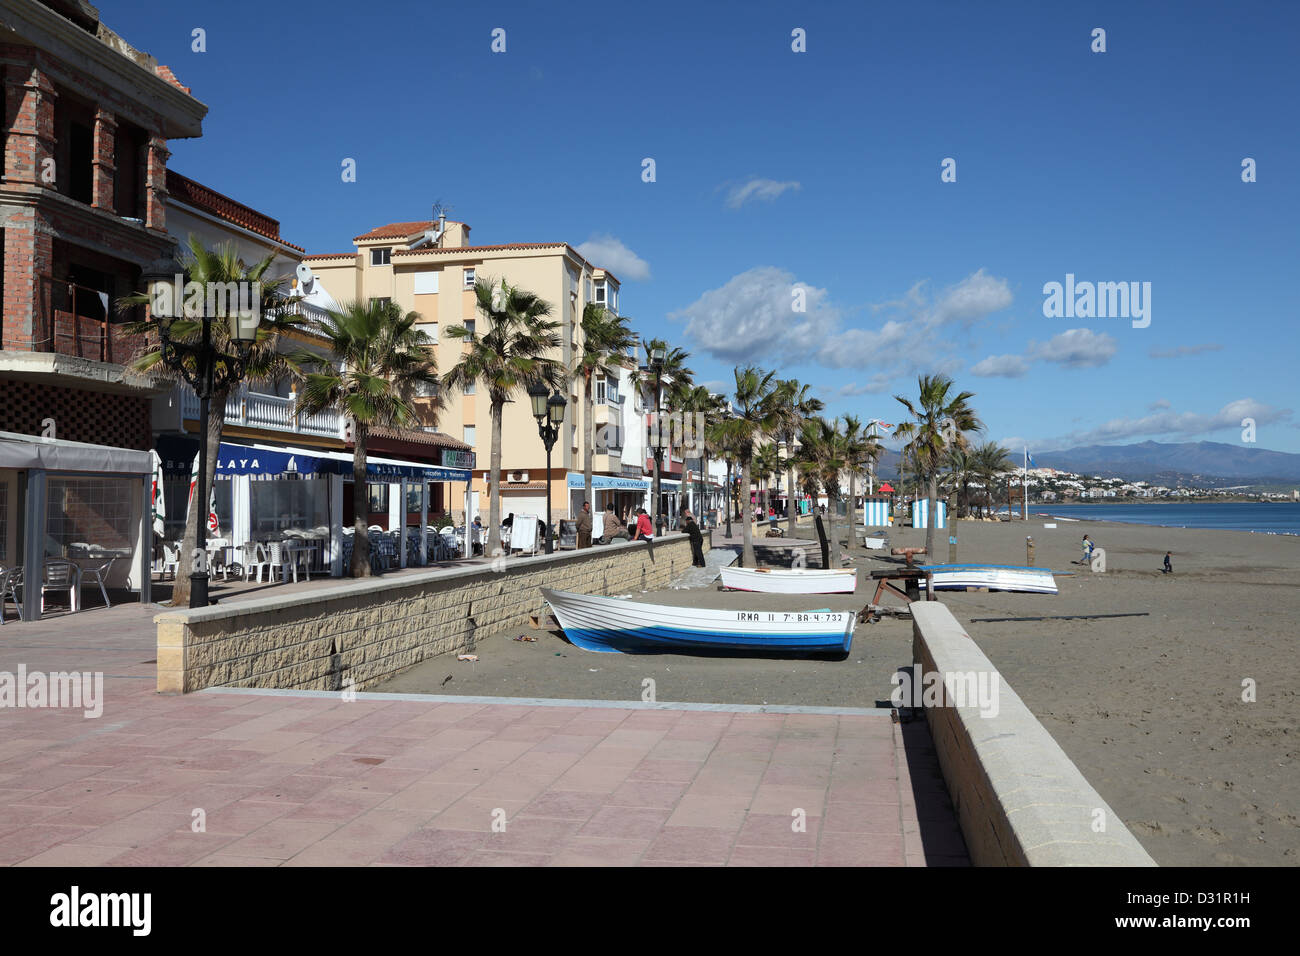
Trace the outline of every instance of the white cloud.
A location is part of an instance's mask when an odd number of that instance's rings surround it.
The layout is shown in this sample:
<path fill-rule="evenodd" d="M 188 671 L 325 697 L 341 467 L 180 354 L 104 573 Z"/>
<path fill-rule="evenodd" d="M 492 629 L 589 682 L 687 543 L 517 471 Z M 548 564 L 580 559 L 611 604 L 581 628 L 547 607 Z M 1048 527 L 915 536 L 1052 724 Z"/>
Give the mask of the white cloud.
<path fill-rule="evenodd" d="M 973 365 L 970 370 L 973 375 L 981 377 L 1021 378 L 1028 372 L 1029 364 L 1022 356 L 1011 354 L 996 356 L 990 356 Z"/>
<path fill-rule="evenodd" d="M 727 195 L 726 203 L 728 207 L 736 209 L 751 201 L 773 201 L 788 190 L 801 190 L 801 183 L 794 181 L 782 182 L 764 178 L 753 177 L 744 183 L 732 186 Z"/>
<path fill-rule="evenodd" d="M 620 280 L 644 281 L 650 277 L 650 265 L 634 253 L 620 240 L 609 234 L 600 234 L 575 247 L 576 251 L 596 267 L 606 269 L 614 274 Z"/>
<path fill-rule="evenodd" d="M 837 390 L 836 395 L 843 397 L 850 397 L 882 393 L 887 391 L 889 387 L 889 380 L 887 376 L 877 374 L 867 383 L 853 383 L 843 386 Z"/>
<path fill-rule="evenodd" d="M 1159 399 L 1149 405 L 1148 409 L 1153 411 L 1172 407 L 1170 402 L 1166 399 Z"/>
<path fill-rule="evenodd" d="M 1068 368 L 1081 368 L 1098 367 L 1106 364 L 1117 350 L 1115 339 L 1110 335 L 1081 328 L 1060 333 L 1044 343 L 1032 342 L 1026 354 L 1030 358 L 1060 364 Z"/>
<path fill-rule="evenodd" d="M 1169 437 L 1192 438 L 1227 429 L 1241 430 L 1242 418 L 1253 418 L 1257 425 L 1284 423 L 1292 417 L 1293 411 L 1263 404 L 1251 398 L 1244 398 L 1228 403 L 1215 413 L 1176 412 L 1167 407 L 1138 418 L 1122 417 L 1113 419 L 1093 429 L 1073 432 L 1052 441 L 1053 447 L 1063 448 L 1073 445 L 1103 444 L 1125 439 L 1144 437 Z"/>
<path fill-rule="evenodd" d="M 670 318 L 687 320 L 686 332 L 698 346 L 717 359 L 736 363 L 755 362 L 766 356 L 780 356 L 789 361 L 801 343 L 821 342 L 838 322 L 837 312 L 829 304 L 828 291 L 796 282 L 793 274 L 777 268 L 764 266 L 749 270 L 734 277 L 720 288 L 707 291 L 691 305 L 671 314 Z M 803 289 L 806 311 L 794 312 L 795 288 Z"/>
<path fill-rule="evenodd" d="M 1149 353 L 1150 357 L 1154 359 L 1186 357 L 1206 352 L 1222 350 L 1223 345 L 1214 343 L 1204 343 L 1206 344 L 1178 346 L 1170 349 L 1152 348 Z"/>

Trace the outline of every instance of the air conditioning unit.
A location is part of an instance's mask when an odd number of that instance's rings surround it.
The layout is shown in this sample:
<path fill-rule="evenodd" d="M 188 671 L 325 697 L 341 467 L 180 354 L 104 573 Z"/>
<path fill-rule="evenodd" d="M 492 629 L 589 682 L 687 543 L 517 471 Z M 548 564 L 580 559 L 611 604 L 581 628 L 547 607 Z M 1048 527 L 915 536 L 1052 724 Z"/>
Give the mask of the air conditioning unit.
<path fill-rule="evenodd" d="M 526 471 L 513 471 L 507 473 L 507 479 L 508 483 L 527 483 L 529 480 L 529 473 Z"/>

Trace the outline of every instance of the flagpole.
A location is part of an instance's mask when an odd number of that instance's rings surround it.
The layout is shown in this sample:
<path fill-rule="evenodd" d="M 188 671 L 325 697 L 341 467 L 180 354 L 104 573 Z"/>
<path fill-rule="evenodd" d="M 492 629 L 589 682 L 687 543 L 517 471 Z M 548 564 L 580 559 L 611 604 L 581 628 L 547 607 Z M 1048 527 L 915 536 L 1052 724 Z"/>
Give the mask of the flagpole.
<path fill-rule="evenodd" d="M 1024 468 L 1022 474 L 1022 519 L 1027 520 L 1028 516 L 1027 481 L 1028 459 L 1027 450 L 1027 446 L 1024 446 Z"/>

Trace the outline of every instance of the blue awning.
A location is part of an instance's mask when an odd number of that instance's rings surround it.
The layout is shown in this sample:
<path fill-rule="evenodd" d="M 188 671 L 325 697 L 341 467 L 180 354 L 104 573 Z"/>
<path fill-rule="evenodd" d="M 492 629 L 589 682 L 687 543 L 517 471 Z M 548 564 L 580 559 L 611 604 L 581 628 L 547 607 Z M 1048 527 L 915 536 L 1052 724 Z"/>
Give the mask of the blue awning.
<path fill-rule="evenodd" d="M 257 444 L 245 445 L 222 442 L 216 464 L 216 474 L 218 478 L 242 475 L 269 477 L 291 474 L 310 476 L 333 474 L 353 475 L 353 459 L 350 453 L 317 449 L 269 446 Z M 409 480 L 430 482 L 451 481 L 470 481 L 471 470 L 444 467 L 415 462 L 369 457 L 367 463 L 367 476 L 374 480 L 405 478 Z"/>

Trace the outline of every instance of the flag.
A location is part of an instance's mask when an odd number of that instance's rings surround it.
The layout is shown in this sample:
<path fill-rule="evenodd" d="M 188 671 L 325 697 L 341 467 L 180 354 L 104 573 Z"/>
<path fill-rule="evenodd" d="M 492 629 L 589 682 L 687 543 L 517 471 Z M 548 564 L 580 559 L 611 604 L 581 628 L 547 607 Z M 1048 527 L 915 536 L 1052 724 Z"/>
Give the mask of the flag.
<path fill-rule="evenodd" d="M 207 526 L 210 534 L 215 535 L 219 534 L 219 524 L 216 512 L 215 493 L 215 487 L 211 487 L 210 492 L 209 506 L 207 520 Z M 187 521 L 189 509 L 193 507 L 194 496 L 198 481 L 199 467 L 199 456 L 196 452 L 192 467 L 187 505 Z"/>
<path fill-rule="evenodd" d="M 1028 457 L 1028 467 L 1031 469 L 1035 469 L 1038 467 L 1034 461 L 1031 454 Z"/>
<path fill-rule="evenodd" d="M 166 511 L 163 484 L 163 472 L 161 458 L 156 450 L 151 450 L 153 468 L 151 485 L 152 523 L 153 532 L 160 537 L 164 535 Z"/>

